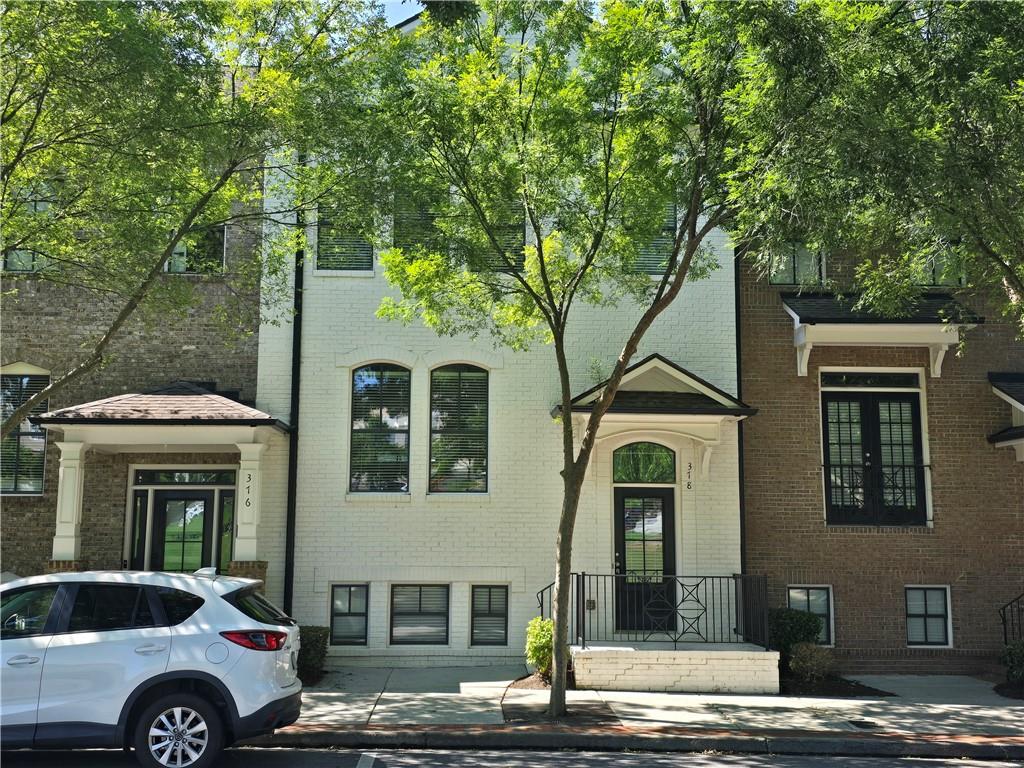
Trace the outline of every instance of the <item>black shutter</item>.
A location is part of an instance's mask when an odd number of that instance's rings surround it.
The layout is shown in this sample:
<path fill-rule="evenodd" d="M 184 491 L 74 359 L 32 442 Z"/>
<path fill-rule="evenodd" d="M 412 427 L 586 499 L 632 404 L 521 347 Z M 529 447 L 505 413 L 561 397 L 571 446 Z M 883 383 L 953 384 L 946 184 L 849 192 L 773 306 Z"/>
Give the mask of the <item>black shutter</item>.
<path fill-rule="evenodd" d="M 375 364 L 356 369 L 353 373 L 352 402 L 352 422 L 350 454 L 350 491 L 357 492 L 377 491 L 408 492 L 409 449 L 410 371 L 400 366 Z"/>
<path fill-rule="evenodd" d="M 42 494 L 46 440 L 45 430 L 34 425 L 26 417 L 9 436 L 3 438 L 0 448 L 0 492 L 15 494 Z M 0 407 L 4 420 L 18 407 L 49 384 L 48 375 L 0 375 Z M 46 413 L 48 400 L 42 400 L 32 409 L 31 416 Z"/>
<path fill-rule="evenodd" d="M 356 233 L 345 230 L 335 223 L 336 209 L 328 207 L 322 207 L 318 214 L 317 229 L 317 270 L 342 270 L 367 271 L 373 269 L 373 247 L 367 240 Z"/>
<path fill-rule="evenodd" d="M 431 371 L 431 436 L 429 488 L 431 492 L 487 492 L 488 432 L 488 371 L 469 365 L 449 365 Z"/>

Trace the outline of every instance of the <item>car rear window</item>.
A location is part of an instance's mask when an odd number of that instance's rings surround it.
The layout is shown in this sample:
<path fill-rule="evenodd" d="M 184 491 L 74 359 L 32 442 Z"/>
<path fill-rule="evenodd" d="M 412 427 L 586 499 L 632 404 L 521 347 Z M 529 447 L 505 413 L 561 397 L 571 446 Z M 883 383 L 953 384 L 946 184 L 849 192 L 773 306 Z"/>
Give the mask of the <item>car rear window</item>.
<path fill-rule="evenodd" d="M 156 587 L 157 594 L 166 614 L 168 625 L 172 626 L 182 623 L 193 615 L 205 602 L 203 598 L 188 592 L 168 587 Z"/>
<path fill-rule="evenodd" d="M 224 598 L 249 618 L 264 624 L 289 626 L 295 624 L 295 620 L 288 616 L 274 605 L 261 594 L 253 589 L 246 589 L 226 596 Z"/>

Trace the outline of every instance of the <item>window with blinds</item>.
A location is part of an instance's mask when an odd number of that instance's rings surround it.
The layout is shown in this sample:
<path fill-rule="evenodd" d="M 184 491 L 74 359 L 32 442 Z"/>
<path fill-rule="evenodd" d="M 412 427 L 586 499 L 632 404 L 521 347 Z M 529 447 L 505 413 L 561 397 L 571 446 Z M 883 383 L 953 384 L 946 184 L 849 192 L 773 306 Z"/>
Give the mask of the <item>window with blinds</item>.
<path fill-rule="evenodd" d="M 515 202 L 503 207 L 500 214 L 492 223 L 494 234 L 506 257 L 513 265 L 513 269 L 518 270 L 522 269 L 525 263 L 526 225 L 526 216 L 525 211 L 521 203 Z M 509 271 L 509 267 L 504 259 L 494 254 L 487 261 L 488 265 L 496 271 Z"/>
<path fill-rule="evenodd" d="M 3 438 L 0 453 L 0 494 L 41 494 L 43 490 L 46 438 L 44 429 L 34 425 L 26 418 L 7 436 Z M 5 421 L 23 402 L 49 385 L 49 377 L 37 375 L 5 375 L 0 376 L 0 406 Z M 37 415 L 48 411 L 47 400 L 43 400 L 32 409 L 31 415 Z"/>
<path fill-rule="evenodd" d="M 444 645 L 448 643 L 449 585 L 391 585 L 391 621 L 390 640 L 391 644 Z"/>
<path fill-rule="evenodd" d="M 949 632 L 949 615 L 948 590 L 944 585 L 939 587 L 905 587 L 907 638 L 908 646 L 943 646 L 950 645 Z"/>
<path fill-rule="evenodd" d="M 424 199 L 407 192 L 396 193 L 393 226 L 393 243 L 396 248 L 409 249 L 419 247 L 430 248 L 439 246 L 440 234 L 436 227 L 440 205 L 439 195 L 427 195 Z"/>
<path fill-rule="evenodd" d="M 440 367 L 431 372 L 430 389 L 431 415 L 430 466 L 429 490 L 433 493 L 481 493 L 487 491 L 488 425 L 488 371 L 473 366 L 460 364 Z"/>
<path fill-rule="evenodd" d="M 356 233 L 345 229 L 336 223 L 336 209 L 325 207 L 319 210 L 317 222 L 317 243 L 316 264 L 318 270 L 369 271 L 373 269 L 373 249 L 371 243 Z"/>
<path fill-rule="evenodd" d="M 350 492 L 409 492 L 409 420 L 411 371 L 400 366 L 384 364 L 373 364 L 356 369 L 353 373 L 352 392 L 352 419 L 350 465 Z"/>
<path fill-rule="evenodd" d="M 338 584 L 332 586 L 331 637 L 331 645 L 367 645 L 368 596 L 368 584 Z"/>
<path fill-rule="evenodd" d="M 638 249 L 638 254 L 635 271 L 650 274 L 663 274 L 666 268 L 674 246 L 677 224 L 677 207 L 675 203 L 671 203 L 666 207 L 661 228 L 652 240 Z"/>
<path fill-rule="evenodd" d="M 471 646 L 504 646 L 508 644 L 507 632 L 508 624 L 508 586 L 474 585 L 472 589 L 471 632 Z"/>

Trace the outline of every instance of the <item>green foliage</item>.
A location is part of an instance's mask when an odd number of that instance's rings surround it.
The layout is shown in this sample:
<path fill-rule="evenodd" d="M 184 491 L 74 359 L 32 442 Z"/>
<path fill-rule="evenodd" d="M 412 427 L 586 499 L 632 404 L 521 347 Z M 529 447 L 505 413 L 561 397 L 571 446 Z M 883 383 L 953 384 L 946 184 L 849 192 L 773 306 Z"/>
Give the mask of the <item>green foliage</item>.
<path fill-rule="evenodd" d="M 909 311 L 936 274 L 940 283 L 956 285 L 962 277 L 969 288 L 1001 299 L 1002 308 L 1019 323 L 1024 317 L 1024 78 L 1024 7 L 1019 3 L 940 3 L 918 0 L 897 4 L 812 0 L 790 6 L 775 4 L 751 30 L 765 55 L 743 56 L 740 66 L 759 77 L 737 96 L 735 118 L 768 153 L 751 152 L 742 171 L 730 178 L 730 196 L 737 209 L 739 239 L 754 249 L 761 269 L 791 240 L 802 241 L 827 253 L 849 253 L 859 262 L 855 286 L 864 291 L 860 306 L 898 316 Z M 776 141 L 783 128 L 791 140 Z"/>
<path fill-rule="evenodd" d="M 553 621 L 549 619 L 543 619 L 539 617 L 534 617 L 527 626 L 525 651 L 527 663 L 535 669 L 538 674 L 545 678 L 550 678 L 553 655 Z"/>
<path fill-rule="evenodd" d="M 321 626 L 300 626 L 300 649 L 297 661 L 297 673 L 304 685 L 313 685 L 324 675 L 324 668 L 330 634 L 330 628 Z"/>
<path fill-rule="evenodd" d="M 1007 681 L 1024 687 L 1024 640 L 1018 640 L 1006 646 L 1001 656 L 1001 663 L 1007 667 Z"/>
<path fill-rule="evenodd" d="M 834 662 L 832 650 L 812 642 L 799 642 L 792 646 L 789 661 L 789 670 L 798 680 L 808 683 L 818 682 L 829 674 L 833 668 Z"/>
<path fill-rule="evenodd" d="M 821 619 L 817 616 L 807 612 L 789 608 L 779 608 L 769 611 L 769 629 L 770 647 L 780 652 L 780 662 L 784 670 L 789 668 L 795 645 L 802 643 L 816 643 L 821 629 Z"/>

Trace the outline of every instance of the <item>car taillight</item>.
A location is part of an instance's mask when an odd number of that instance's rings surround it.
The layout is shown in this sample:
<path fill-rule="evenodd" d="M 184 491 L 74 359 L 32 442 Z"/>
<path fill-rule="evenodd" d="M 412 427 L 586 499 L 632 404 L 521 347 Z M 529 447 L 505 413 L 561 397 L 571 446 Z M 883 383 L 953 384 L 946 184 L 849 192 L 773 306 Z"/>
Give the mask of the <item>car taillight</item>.
<path fill-rule="evenodd" d="M 278 651 L 284 646 L 288 636 L 285 632 L 262 630 L 238 630 L 236 631 L 224 631 L 219 634 L 225 638 L 236 644 L 249 649 L 264 651 Z"/>

